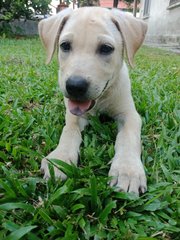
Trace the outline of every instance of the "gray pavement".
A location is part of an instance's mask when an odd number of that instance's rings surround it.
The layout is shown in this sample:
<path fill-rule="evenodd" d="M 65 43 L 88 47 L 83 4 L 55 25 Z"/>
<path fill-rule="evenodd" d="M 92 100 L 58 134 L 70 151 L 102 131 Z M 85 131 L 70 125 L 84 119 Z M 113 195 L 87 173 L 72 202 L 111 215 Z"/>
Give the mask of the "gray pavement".
<path fill-rule="evenodd" d="M 180 44 L 175 45 L 174 43 L 174 45 L 168 44 L 160 44 L 150 43 L 146 43 L 143 45 L 148 46 L 158 48 L 173 52 L 179 55 L 180 55 Z"/>

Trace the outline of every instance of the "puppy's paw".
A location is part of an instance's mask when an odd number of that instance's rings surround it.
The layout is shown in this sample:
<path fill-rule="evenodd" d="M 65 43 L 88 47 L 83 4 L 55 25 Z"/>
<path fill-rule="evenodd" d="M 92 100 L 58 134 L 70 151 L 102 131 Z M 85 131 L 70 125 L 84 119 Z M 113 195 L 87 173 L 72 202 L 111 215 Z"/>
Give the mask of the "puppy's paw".
<path fill-rule="evenodd" d="M 49 165 L 50 164 L 52 164 L 47 160 L 54 159 L 60 159 L 60 160 L 65 162 L 69 164 L 73 163 L 76 164 L 78 156 L 77 157 L 74 153 L 74 157 L 73 155 L 64 154 L 60 154 L 61 151 L 54 150 L 54 151 L 50 153 L 47 157 L 42 159 L 41 163 L 41 167 L 40 169 L 41 171 L 44 175 L 44 179 L 48 179 L 50 178 Z M 59 178 L 63 180 L 66 180 L 67 176 L 61 171 L 56 167 L 54 165 L 54 173 L 56 178 Z"/>
<path fill-rule="evenodd" d="M 132 192 L 138 195 L 138 197 L 140 193 L 144 193 L 147 189 L 146 178 L 143 166 L 141 162 L 133 164 L 133 160 L 132 162 L 122 163 L 119 160 L 119 163 L 112 163 L 109 173 L 109 176 L 113 178 L 110 181 L 110 186 L 112 186 L 116 187 L 118 191 L 131 192 Z"/>
<path fill-rule="evenodd" d="M 50 178 L 49 165 L 50 164 L 51 164 L 48 160 L 47 158 L 43 158 L 41 162 L 41 167 L 40 169 L 41 171 L 44 175 L 44 179 L 48 180 Z M 56 178 L 59 178 L 63 180 L 66 180 L 67 176 L 61 171 L 56 167 L 54 167 L 54 173 Z"/>

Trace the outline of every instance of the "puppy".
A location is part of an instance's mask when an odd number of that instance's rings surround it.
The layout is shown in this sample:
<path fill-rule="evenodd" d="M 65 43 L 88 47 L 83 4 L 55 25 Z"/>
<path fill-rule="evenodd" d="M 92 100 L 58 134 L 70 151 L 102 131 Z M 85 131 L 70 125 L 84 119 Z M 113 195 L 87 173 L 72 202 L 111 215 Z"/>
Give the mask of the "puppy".
<path fill-rule="evenodd" d="M 47 64 L 51 61 L 53 55 L 56 48 L 58 52 L 58 60 L 60 65 L 59 76 L 59 82 L 60 88 L 63 94 L 66 108 L 66 123 L 63 129 L 57 148 L 41 161 L 41 169 L 44 173 L 44 178 L 50 178 L 47 159 L 59 159 L 64 161 L 69 164 L 77 164 L 80 145 L 82 140 L 81 133 L 87 124 L 89 115 L 94 115 L 98 112 L 107 114 L 116 120 L 118 125 L 118 132 L 115 144 L 115 154 L 112 160 L 109 175 L 111 177 L 110 186 L 116 186 L 118 190 L 127 192 L 142 193 L 146 192 L 146 178 L 143 166 L 141 162 L 141 142 L 140 138 L 141 128 L 141 120 L 136 110 L 131 93 L 131 86 L 127 67 L 124 61 L 124 54 L 125 52 L 129 63 L 133 67 L 133 59 L 134 55 L 143 42 L 147 28 L 144 22 L 133 17 L 129 13 L 124 13 L 116 9 L 111 10 L 98 7 L 86 7 L 75 10 L 67 9 L 62 11 L 58 14 L 47 19 L 43 20 L 39 23 L 39 32 L 42 42 L 45 47 L 47 54 Z M 55 176 L 63 179 L 67 178 L 65 174 L 55 168 Z"/>

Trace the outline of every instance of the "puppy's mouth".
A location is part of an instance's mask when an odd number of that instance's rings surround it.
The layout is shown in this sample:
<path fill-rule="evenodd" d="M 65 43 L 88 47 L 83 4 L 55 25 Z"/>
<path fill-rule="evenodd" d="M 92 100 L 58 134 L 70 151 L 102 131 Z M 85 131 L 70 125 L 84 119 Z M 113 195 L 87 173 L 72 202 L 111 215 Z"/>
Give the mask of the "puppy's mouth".
<path fill-rule="evenodd" d="M 105 85 L 101 93 L 96 99 L 96 100 L 88 100 L 82 101 L 74 100 L 69 98 L 68 101 L 68 106 L 71 113 L 77 116 L 80 116 L 84 114 L 93 108 L 96 103 L 96 101 L 97 99 L 101 97 L 105 90 L 107 89 L 108 85 L 108 84 L 110 80 L 108 80 Z"/>
<path fill-rule="evenodd" d="M 95 100 L 89 100 L 81 102 L 79 101 L 69 99 L 68 102 L 68 106 L 71 113 L 77 116 L 80 116 L 84 114 L 88 111 L 93 108 L 95 104 Z"/>

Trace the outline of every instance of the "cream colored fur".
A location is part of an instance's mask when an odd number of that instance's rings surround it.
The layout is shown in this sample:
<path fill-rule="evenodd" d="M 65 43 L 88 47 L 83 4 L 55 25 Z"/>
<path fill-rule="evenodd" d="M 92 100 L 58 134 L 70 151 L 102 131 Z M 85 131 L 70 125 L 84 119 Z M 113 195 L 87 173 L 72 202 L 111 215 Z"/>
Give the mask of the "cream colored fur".
<path fill-rule="evenodd" d="M 65 97 L 66 113 L 66 123 L 63 129 L 57 148 L 42 160 L 41 168 L 44 173 L 45 178 L 50 178 L 47 159 L 55 158 L 63 160 L 70 164 L 72 163 L 77 164 L 79 148 L 82 141 L 81 132 L 88 123 L 88 116 L 98 113 L 107 113 L 117 121 L 119 127 L 115 145 L 115 154 L 112 161 L 109 173 L 111 177 L 110 186 L 116 186 L 118 190 L 133 192 L 137 193 L 146 191 L 146 179 L 143 166 L 140 159 L 141 151 L 141 141 L 140 137 L 141 127 L 141 120 L 136 110 L 131 93 L 131 86 L 127 67 L 124 61 L 124 52 L 125 52 L 130 65 L 133 65 L 133 59 L 134 55 L 143 42 L 147 27 L 144 22 L 133 17 L 129 14 L 121 12 L 118 10 L 110 10 L 97 7 L 89 7 L 73 10 L 67 9 L 54 16 L 40 22 L 39 27 L 40 36 L 47 53 L 47 62 L 50 62 L 56 47 L 58 48 L 58 59 L 60 67 L 59 74 L 59 82 L 60 88 Z M 96 101 L 95 106 L 84 115 L 79 117 L 71 114 L 68 108 L 68 94 L 66 90 L 66 82 L 69 77 L 78 74 L 89 80 L 88 98 Z M 99 56 L 96 51 L 99 42 L 106 42 L 114 46 L 115 50 L 110 56 Z M 73 49 L 70 53 L 64 53 L 59 48 L 59 44 L 67 40 L 72 43 Z M 55 167 L 55 175 L 65 180 L 66 176 Z"/>

